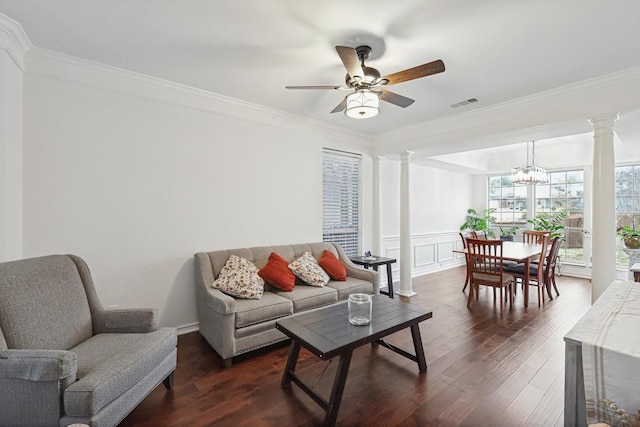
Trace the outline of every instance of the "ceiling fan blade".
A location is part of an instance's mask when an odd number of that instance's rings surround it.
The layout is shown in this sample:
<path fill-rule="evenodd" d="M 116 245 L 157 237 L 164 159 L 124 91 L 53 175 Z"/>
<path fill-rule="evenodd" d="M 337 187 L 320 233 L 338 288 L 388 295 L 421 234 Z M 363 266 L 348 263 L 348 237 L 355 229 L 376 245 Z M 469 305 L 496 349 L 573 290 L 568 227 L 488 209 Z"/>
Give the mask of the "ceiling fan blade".
<path fill-rule="evenodd" d="M 328 89 L 332 90 L 343 89 L 341 86 L 287 86 L 284 88 L 289 89 Z"/>
<path fill-rule="evenodd" d="M 346 97 L 345 97 L 340 104 L 339 104 L 330 112 L 333 113 L 340 112 L 344 110 L 345 110 L 347 104 Z"/>
<path fill-rule="evenodd" d="M 405 108 L 409 106 L 415 102 L 415 100 L 411 99 L 395 93 L 382 89 L 378 90 L 375 92 L 381 92 L 380 99 L 398 106 Z"/>
<path fill-rule="evenodd" d="M 391 85 L 435 74 L 440 73 L 445 71 L 445 66 L 442 60 L 438 60 L 425 64 L 408 69 L 385 76 L 380 79 L 381 81 L 388 80 L 387 85 Z"/>
<path fill-rule="evenodd" d="M 335 47 L 349 75 L 353 79 L 357 78 L 361 80 L 363 79 L 365 75 L 359 60 L 358 55 L 355 49 L 349 47 L 341 46 L 337 46 Z"/>

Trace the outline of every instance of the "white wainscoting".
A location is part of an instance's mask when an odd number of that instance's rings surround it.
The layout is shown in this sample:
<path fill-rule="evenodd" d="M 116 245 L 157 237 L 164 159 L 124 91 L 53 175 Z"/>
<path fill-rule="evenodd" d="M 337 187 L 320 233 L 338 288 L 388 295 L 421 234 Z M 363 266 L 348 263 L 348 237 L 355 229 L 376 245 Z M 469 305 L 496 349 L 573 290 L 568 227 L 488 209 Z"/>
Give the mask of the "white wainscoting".
<path fill-rule="evenodd" d="M 444 232 L 420 234 L 411 235 L 412 277 L 420 276 L 425 274 L 459 266 L 464 265 L 464 255 L 452 252 L 455 249 L 462 249 L 462 243 L 459 235 L 459 231 L 452 231 L 448 232 Z M 399 274 L 400 252 L 400 236 L 386 236 L 381 239 L 381 245 L 382 251 L 381 256 L 395 258 L 398 262 L 392 264 L 392 270 L 394 283 L 400 280 Z M 386 286 L 387 280 L 386 273 L 381 269 L 381 284 Z"/>

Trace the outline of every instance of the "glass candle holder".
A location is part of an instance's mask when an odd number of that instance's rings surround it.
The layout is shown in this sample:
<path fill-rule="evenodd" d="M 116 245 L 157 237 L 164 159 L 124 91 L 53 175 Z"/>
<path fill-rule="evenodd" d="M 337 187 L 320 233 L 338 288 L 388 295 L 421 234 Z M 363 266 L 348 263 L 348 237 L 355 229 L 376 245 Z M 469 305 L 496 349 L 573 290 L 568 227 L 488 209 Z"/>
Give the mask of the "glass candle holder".
<path fill-rule="evenodd" d="M 355 293 L 348 296 L 348 317 L 351 324 L 360 326 L 369 324 L 371 320 L 372 306 L 372 302 L 371 295 L 360 293 Z"/>

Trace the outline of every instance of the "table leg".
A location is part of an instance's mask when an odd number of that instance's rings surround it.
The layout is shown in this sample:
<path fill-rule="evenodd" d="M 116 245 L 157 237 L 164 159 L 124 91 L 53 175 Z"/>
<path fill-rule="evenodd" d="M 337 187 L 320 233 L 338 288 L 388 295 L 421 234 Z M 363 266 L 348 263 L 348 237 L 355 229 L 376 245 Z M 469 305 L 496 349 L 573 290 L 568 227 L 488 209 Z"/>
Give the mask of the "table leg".
<path fill-rule="evenodd" d="M 291 385 L 291 375 L 295 370 L 297 363 L 298 358 L 300 349 L 300 344 L 295 341 L 292 341 L 287 362 L 285 368 L 283 377 L 281 383 L 281 387 L 285 388 Z"/>
<path fill-rule="evenodd" d="M 337 420 L 337 417 L 341 402 L 349 368 L 352 354 L 352 350 L 347 350 L 340 357 L 339 363 L 336 375 L 328 405 L 327 412 L 324 424 L 327 427 L 331 427 L 335 425 Z"/>
<path fill-rule="evenodd" d="M 530 269 L 530 259 L 526 257 L 525 261 L 524 276 L 524 306 L 528 308 L 529 296 L 529 275 L 528 273 Z"/>
<path fill-rule="evenodd" d="M 419 370 L 421 372 L 426 372 L 427 368 L 426 360 L 419 327 L 418 323 L 411 325 L 411 331 Z"/>
<path fill-rule="evenodd" d="M 393 281 L 392 270 L 391 265 L 389 262 L 386 266 L 387 271 L 388 287 L 388 296 L 393 299 L 394 298 Z"/>

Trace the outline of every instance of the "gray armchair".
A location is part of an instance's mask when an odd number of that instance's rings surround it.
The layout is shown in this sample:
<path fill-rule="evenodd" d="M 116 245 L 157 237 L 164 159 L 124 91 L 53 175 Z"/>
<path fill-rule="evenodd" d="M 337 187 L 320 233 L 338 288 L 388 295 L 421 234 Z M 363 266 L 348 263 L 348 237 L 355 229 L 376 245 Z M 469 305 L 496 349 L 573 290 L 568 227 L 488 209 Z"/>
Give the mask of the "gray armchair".
<path fill-rule="evenodd" d="M 151 309 L 105 310 L 98 300 L 88 267 L 81 258 L 71 255 L 53 255 L 43 257 L 0 263 L 0 426 L 65 426 L 75 423 L 85 423 L 95 427 L 116 425 L 162 381 L 167 389 L 171 389 L 176 362 L 177 333 L 174 328 L 157 328 L 155 311 Z"/>

